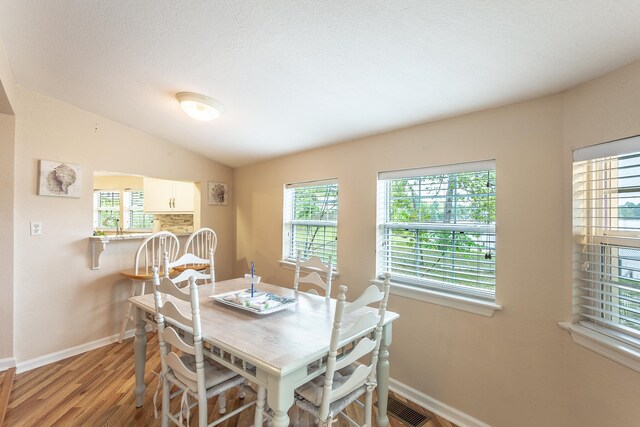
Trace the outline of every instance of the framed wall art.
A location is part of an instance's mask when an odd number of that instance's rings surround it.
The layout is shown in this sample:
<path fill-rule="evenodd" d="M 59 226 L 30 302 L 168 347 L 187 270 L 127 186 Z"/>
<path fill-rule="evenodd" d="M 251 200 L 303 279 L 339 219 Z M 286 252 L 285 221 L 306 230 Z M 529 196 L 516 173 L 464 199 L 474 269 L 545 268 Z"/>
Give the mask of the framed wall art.
<path fill-rule="evenodd" d="M 223 183 L 213 182 L 208 182 L 208 205 L 227 205 L 228 199 L 228 189 L 227 185 Z"/>
<path fill-rule="evenodd" d="M 79 198 L 81 195 L 81 169 L 80 165 L 69 163 L 44 160 L 39 160 L 39 183 L 38 194 L 46 196 L 68 197 Z"/>

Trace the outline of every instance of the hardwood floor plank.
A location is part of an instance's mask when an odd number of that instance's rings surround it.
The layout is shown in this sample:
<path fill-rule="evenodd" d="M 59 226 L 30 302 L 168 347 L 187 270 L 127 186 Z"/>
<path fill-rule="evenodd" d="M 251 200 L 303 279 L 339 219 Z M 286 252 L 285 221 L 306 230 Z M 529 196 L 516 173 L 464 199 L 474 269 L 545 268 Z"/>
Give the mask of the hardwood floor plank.
<path fill-rule="evenodd" d="M 12 389 L 15 376 L 16 368 L 11 368 L 4 372 L 1 381 L 2 387 L 0 390 L 0 427 L 2 426 L 5 418 Z"/>
<path fill-rule="evenodd" d="M 7 408 L 5 426 L 17 427 L 48 426 L 74 427 L 85 426 L 149 427 L 160 425 L 160 420 L 154 418 L 153 398 L 158 382 L 158 373 L 160 369 L 160 359 L 157 350 L 157 334 L 148 333 L 147 363 L 144 381 L 147 388 L 144 395 L 144 404 L 142 408 L 135 408 L 133 390 L 134 386 L 133 339 L 129 339 L 46 366 L 16 375 Z M 222 423 L 219 427 L 247 427 L 252 425 L 255 405 Z M 238 389 L 227 392 L 227 412 L 255 399 L 255 392 L 248 390 L 244 399 L 238 398 Z M 408 406 L 433 418 L 425 427 L 457 427 L 447 421 L 410 402 L 406 402 Z M 208 402 L 209 423 L 219 417 L 219 400 L 215 398 Z M 364 422 L 364 411 L 356 405 L 351 405 L 345 412 L 360 423 Z M 315 425 L 313 418 L 303 412 L 297 427 L 310 427 Z M 190 426 L 198 426 L 197 406 L 191 412 Z M 399 420 L 390 417 L 390 427 L 405 427 Z M 346 427 L 350 425 L 343 419 L 339 419 L 333 427 Z M 180 404 L 179 399 L 174 399 L 173 406 L 177 410 Z M 294 408 L 289 414 L 293 423 L 295 419 Z M 378 410 L 374 405 L 374 420 Z M 404 398 L 394 395 L 398 399 L 405 402 Z M 159 398 L 158 406 L 162 405 Z"/>

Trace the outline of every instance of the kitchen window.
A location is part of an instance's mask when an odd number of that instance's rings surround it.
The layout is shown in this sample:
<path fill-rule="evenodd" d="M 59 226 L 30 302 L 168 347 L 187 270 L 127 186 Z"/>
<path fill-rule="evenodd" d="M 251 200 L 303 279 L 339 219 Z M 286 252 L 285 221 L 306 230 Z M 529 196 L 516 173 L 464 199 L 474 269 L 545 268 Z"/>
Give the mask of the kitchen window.
<path fill-rule="evenodd" d="M 431 290 L 441 294 L 455 295 L 491 303 L 495 302 L 496 240 L 496 174 L 494 161 L 479 162 L 379 173 L 378 184 L 377 271 L 380 278 L 385 273 L 390 273 L 392 282 L 412 291 Z M 492 310 L 501 309 L 493 304 Z"/>
<path fill-rule="evenodd" d="M 148 214 L 144 212 L 144 193 L 140 190 L 129 190 L 125 189 L 124 194 L 124 229 L 127 230 L 144 231 L 153 229 L 153 222 L 154 218 L 153 214 Z"/>
<path fill-rule="evenodd" d="M 93 225 L 95 230 L 100 231 L 117 231 L 121 226 L 124 231 L 152 231 L 154 215 L 145 213 L 143 208 L 144 194 L 142 190 L 125 189 L 124 191 L 116 190 L 94 190 L 94 206 Z"/>
<path fill-rule="evenodd" d="M 120 225 L 120 209 L 121 193 L 117 190 L 94 190 L 94 205 L 93 226 L 95 230 L 109 231 L 118 229 Z"/>
<path fill-rule="evenodd" d="M 617 342 L 613 347 L 628 346 L 640 355 L 640 136 L 574 150 L 573 177 L 573 221 L 574 255 L 573 284 L 575 299 L 573 307 L 578 320 L 577 324 Z M 639 359 L 634 369 L 640 368 Z M 575 331 L 575 324 L 568 328 Z"/>
<path fill-rule="evenodd" d="M 328 263 L 329 256 L 333 261 L 334 270 L 337 268 L 337 230 L 338 208 L 338 185 L 337 180 L 328 180 L 286 185 L 284 192 L 283 233 L 283 261 L 295 263 L 298 251 L 300 251 L 302 259 L 307 259 L 312 256 L 319 256 L 324 263 Z"/>

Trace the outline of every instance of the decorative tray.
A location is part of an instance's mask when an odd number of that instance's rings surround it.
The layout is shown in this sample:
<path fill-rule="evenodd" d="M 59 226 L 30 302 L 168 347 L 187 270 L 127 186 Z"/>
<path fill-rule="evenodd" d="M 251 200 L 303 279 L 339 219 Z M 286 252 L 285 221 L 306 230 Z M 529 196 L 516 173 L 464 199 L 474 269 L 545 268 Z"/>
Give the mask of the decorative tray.
<path fill-rule="evenodd" d="M 267 314 L 279 311 L 296 304 L 297 300 L 293 298 L 284 297 L 273 293 L 255 290 L 254 297 L 250 296 L 250 289 L 247 290 L 233 291 L 221 294 L 209 296 L 215 301 L 231 306 L 235 307 L 258 314 Z"/>

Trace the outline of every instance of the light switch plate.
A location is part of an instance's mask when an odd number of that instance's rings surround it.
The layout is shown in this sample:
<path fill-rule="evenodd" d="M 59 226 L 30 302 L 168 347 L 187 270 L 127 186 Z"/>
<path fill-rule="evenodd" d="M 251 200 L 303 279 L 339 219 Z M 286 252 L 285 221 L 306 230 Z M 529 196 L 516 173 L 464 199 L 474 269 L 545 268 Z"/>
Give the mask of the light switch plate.
<path fill-rule="evenodd" d="M 33 236 L 38 236 L 42 235 L 42 223 L 40 222 L 30 222 L 30 235 Z"/>

